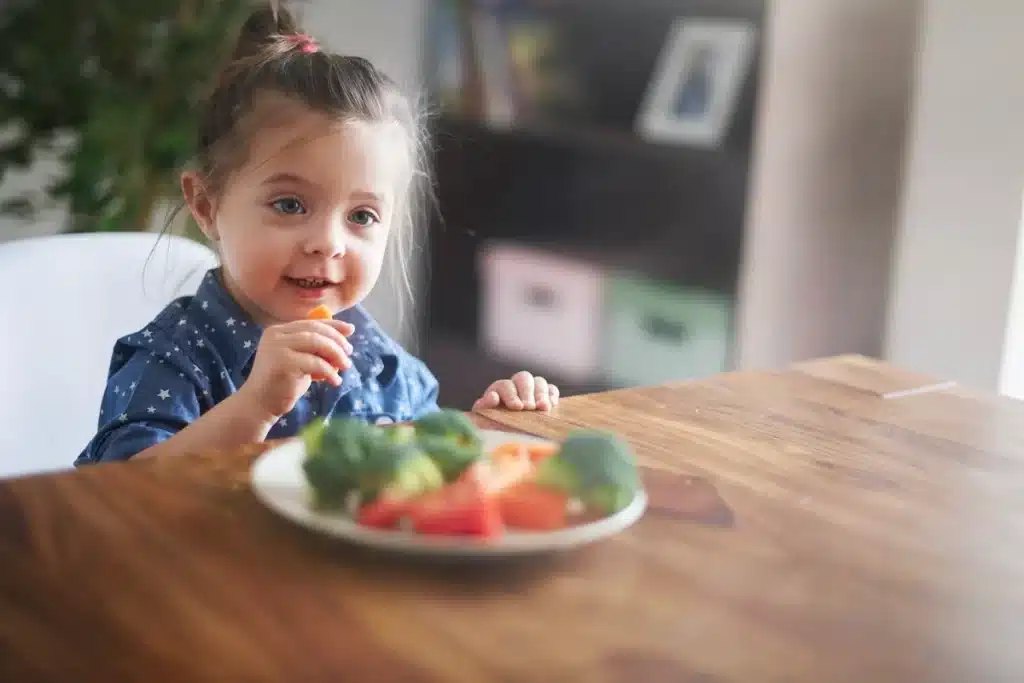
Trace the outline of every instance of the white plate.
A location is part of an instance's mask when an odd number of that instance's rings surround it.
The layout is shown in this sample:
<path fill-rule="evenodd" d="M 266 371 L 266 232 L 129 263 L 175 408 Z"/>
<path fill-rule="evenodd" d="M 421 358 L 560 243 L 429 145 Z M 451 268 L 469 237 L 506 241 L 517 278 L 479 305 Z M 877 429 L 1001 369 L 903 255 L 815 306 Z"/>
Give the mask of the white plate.
<path fill-rule="evenodd" d="M 301 440 L 295 439 L 269 450 L 256 460 L 251 471 L 252 489 L 259 500 L 280 515 L 306 528 L 371 548 L 423 555 L 477 557 L 523 555 L 573 549 L 616 534 L 628 528 L 641 518 L 647 506 L 647 495 L 641 491 L 629 505 L 614 515 L 592 522 L 557 531 L 528 533 L 508 531 L 498 540 L 418 535 L 411 532 L 374 529 L 359 525 L 342 513 L 326 513 L 314 510 L 309 504 L 311 493 L 302 470 L 306 449 Z M 485 449 L 490 450 L 505 442 L 514 441 L 545 442 L 539 438 L 499 431 L 481 430 Z"/>

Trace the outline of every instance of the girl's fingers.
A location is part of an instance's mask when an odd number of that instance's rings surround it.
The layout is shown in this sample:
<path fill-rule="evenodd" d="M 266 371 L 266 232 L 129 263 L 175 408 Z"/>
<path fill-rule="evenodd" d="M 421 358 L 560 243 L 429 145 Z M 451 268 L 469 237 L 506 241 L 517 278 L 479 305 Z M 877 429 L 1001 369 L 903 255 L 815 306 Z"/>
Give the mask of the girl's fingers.
<path fill-rule="evenodd" d="M 350 336 L 355 332 L 355 326 L 351 323 L 333 319 L 328 319 L 330 320 L 320 321 L 336 330 L 345 337 Z"/>
<path fill-rule="evenodd" d="M 335 386 L 339 386 L 343 383 L 341 377 L 335 367 L 323 358 L 319 356 L 292 350 L 290 354 L 289 359 L 295 369 L 301 373 L 317 380 L 326 380 Z"/>
<path fill-rule="evenodd" d="M 545 378 L 537 376 L 533 378 L 534 386 L 534 393 L 535 405 L 538 410 L 546 410 L 550 409 L 552 404 L 549 399 L 549 385 Z"/>
<path fill-rule="evenodd" d="M 336 326 L 331 323 L 336 321 L 321 321 L 301 321 L 304 323 L 296 329 L 307 329 L 315 331 L 332 339 L 344 350 L 346 354 L 350 354 L 354 351 L 352 345 L 346 337 Z M 342 323 L 348 325 L 348 323 Z"/>
<path fill-rule="evenodd" d="M 487 390 L 483 396 L 476 401 L 472 408 L 473 411 L 497 408 L 501 403 L 501 399 L 497 392 L 492 390 Z"/>
<path fill-rule="evenodd" d="M 528 372 L 522 371 L 515 374 L 511 379 L 516 389 L 517 394 L 526 408 L 531 410 L 536 408 L 535 387 L 535 378 Z"/>
<path fill-rule="evenodd" d="M 348 369 L 351 365 L 351 360 L 341 345 L 328 335 L 306 329 L 296 332 L 288 337 L 286 342 L 290 349 L 304 353 L 318 356 L 332 366 L 344 370 Z"/>
<path fill-rule="evenodd" d="M 560 392 L 557 386 L 553 384 L 549 384 L 549 397 L 552 407 L 557 406 L 560 396 Z"/>
<path fill-rule="evenodd" d="M 488 391 L 494 391 L 499 396 L 501 403 L 506 407 L 513 410 L 522 410 L 524 407 L 524 403 L 520 398 L 515 384 L 509 379 L 497 381 L 490 387 Z"/>

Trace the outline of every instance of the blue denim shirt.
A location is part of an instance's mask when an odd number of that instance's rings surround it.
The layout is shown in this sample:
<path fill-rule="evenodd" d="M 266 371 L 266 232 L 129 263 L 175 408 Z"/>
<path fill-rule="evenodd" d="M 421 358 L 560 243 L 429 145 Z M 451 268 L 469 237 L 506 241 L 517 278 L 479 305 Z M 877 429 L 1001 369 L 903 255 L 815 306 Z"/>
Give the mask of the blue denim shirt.
<path fill-rule="evenodd" d="M 167 306 L 151 323 L 115 343 L 96 434 L 76 460 L 75 465 L 128 459 L 142 450 L 168 439 L 237 390 L 248 376 L 262 331 L 223 288 L 216 267 L 207 273 L 195 296 L 181 297 Z M 267 438 L 291 437 L 314 417 L 350 416 L 378 424 L 411 420 L 437 409 L 438 382 L 425 365 L 385 334 L 364 308 L 358 305 L 335 316 L 354 325 L 352 366 L 342 374 L 341 387 L 315 381 L 308 392 L 272 428 Z"/>

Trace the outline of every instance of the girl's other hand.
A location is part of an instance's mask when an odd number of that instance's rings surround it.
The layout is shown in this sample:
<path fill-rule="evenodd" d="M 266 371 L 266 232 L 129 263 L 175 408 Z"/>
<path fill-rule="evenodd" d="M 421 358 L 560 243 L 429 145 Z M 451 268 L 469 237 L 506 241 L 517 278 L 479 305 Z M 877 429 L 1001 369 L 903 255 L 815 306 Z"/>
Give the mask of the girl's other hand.
<path fill-rule="evenodd" d="M 268 327 L 263 334 L 257 348 L 251 373 L 240 389 L 254 408 L 269 421 L 275 421 L 292 410 L 297 401 L 309 388 L 314 378 L 321 379 L 339 387 L 342 381 L 339 374 L 351 366 L 352 344 L 345 338 L 353 333 L 355 327 L 349 323 L 335 320 L 300 320 Z"/>
<path fill-rule="evenodd" d="M 512 410 L 549 410 L 558 404 L 559 392 L 557 385 L 550 384 L 542 377 L 536 377 L 526 371 L 520 371 L 510 378 L 496 381 L 489 386 L 473 406 L 473 411 L 502 407 Z"/>

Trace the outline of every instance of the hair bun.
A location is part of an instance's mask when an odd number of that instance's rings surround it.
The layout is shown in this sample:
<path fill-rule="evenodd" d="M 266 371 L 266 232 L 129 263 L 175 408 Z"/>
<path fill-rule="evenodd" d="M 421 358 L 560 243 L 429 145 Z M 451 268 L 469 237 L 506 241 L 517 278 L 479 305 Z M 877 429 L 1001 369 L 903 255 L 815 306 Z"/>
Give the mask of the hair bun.
<path fill-rule="evenodd" d="M 241 27 L 235 49 L 232 56 L 233 60 L 241 60 L 262 53 L 267 47 L 275 42 L 276 36 L 300 33 L 299 28 L 292 14 L 278 2 L 277 17 L 270 5 L 253 11 Z"/>

